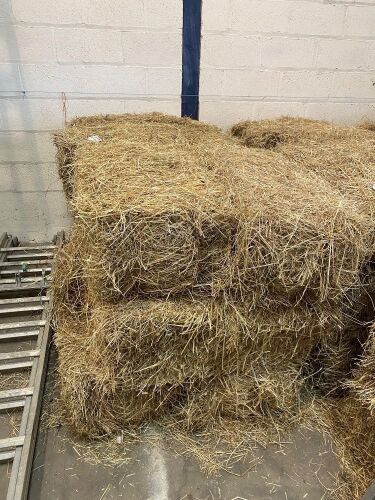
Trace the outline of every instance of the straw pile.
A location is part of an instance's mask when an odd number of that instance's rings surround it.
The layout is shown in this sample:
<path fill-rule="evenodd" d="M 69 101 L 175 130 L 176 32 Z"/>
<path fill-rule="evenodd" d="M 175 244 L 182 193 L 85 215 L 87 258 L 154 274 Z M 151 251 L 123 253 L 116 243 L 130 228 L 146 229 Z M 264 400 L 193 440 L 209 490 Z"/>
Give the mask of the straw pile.
<path fill-rule="evenodd" d="M 341 129 L 313 122 L 296 123 L 293 130 L 289 121 L 256 125 L 249 136 L 247 123 L 232 128 L 238 138 L 225 135 L 214 126 L 159 114 L 88 117 L 77 119 L 55 136 L 59 169 L 75 218 L 69 243 L 59 253 L 53 282 L 61 396 L 68 422 L 78 434 L 95 437 L 154 421 L 183 432 L 214 429 L 219 424 L 228 431 L 237 423 L 259 429 L 259 422 L 292 421 L 315 389 L 325 394 L 340 393 L 342 380 L 349 374 L 359 338 L 356 328 L 367 302 L 367 270 L 374 252 L 373 193 L 369 185 L 374 139 L 368 130 Z M 324 143 L 325 152 L 316 160 L 315 149 Z M 333 161 L 336 143 L 340 166 Z"/>

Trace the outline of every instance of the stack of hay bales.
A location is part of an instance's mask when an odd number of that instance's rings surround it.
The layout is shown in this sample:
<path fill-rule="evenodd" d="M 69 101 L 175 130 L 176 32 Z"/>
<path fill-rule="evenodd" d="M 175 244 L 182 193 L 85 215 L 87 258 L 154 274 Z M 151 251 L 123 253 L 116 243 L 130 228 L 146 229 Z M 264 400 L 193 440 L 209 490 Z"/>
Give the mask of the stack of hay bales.
<path fill-rule="evenodd" d="M 299 118 L 284 117 L 276 120 L 246 121 L 234 125 L 231 130 L 231 134 L 239 139 L 241 143 L 254 151 L 271 150 L 283 158 L 293 162 L 300 172 L 315 173 L 322 178 L 350 204 L 352 208 L 360 217 L 368 220 L 371 226 L 375 213 L 375 194 L 374 190 L 375 168 L 375 138 L 372 125 L 367 124 L 357 127 L 340 127 L 324 122 Z M 369 334 L 368 326 L 375 318 L 374 301 L 375 297 L 373 261 L 374 257 L 374 247 L 370 244 L 367 257 L 358 271 L 360 282 L 343 294 L 342 299 L 346 317 L 345 327 L 336 344 L 319 353 L 325 367 L 323 379 L 342 378 L 349 373 L 358 360 L 356 359 L 363 348 L 363 344 Z M 320 386 L 324 385 L 324 380 L 320 379 Z"/>
<path fill-rule="evenodd" d="M 313 355 L 341 346 L 343 329 L 363 287 L 361 271 L 374 253 L 373 219 L 354 195 L 361 181 L 347 169 L 343 174 L 349 185 L 345 188 L 314 168 L 301 168 L 298 158 L 267 148 L 245 148 L 238 139 L 226 135 L 211 125 L 159 114 L 93 117 L 76 119 L 56 138 L 60 174 L 75 217 L 70 241 L 59 254 L 54 279 L 56 331 L 62 399 L 68 421 L 78 433 L 92 437 L 163 418 L 171 418 L 187 430 L 207 428 L 219 420 L 248 421 L 256 417 L 288 415 L 298 410 L 306 390 L 305 377 L 311 378 L 308 367 Z"/>

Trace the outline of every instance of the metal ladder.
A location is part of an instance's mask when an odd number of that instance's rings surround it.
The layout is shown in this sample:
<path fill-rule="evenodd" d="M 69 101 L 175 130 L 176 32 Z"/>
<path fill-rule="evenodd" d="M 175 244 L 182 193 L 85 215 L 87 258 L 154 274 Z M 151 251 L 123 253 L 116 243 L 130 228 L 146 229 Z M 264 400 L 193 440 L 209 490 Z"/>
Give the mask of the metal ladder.
<path fill-rule="evenodd" d="M 43 393 L 51 332 L 50 319 L 51 321 L 52 299 L 49 289 L 50 274 L 52 270 L 54 253 L 63 241 L 63 233 L 59 233 L 54 239 L 54 244 L 27 246 L 19 246 L 18 239 L 4 233 L 0 240 L 0 373 L 14 373 L 29 369 L 30 375 L 27 387 L 0 391 L 0 412 L 6 412 L 18 409 L 23 412 L 18 436 L 0 439 L 0 462 L 12 462 L 7 495 L 7 500 L 22 500 L 27 498 Z M 10 342 L 21 345 L 24 341 L 33 341 L 34 345 L 32 349 L 3 352 L 1 343 Z M 20 315 L 27 316 L 32 315 L 32 319 L 17 321 Z"/>

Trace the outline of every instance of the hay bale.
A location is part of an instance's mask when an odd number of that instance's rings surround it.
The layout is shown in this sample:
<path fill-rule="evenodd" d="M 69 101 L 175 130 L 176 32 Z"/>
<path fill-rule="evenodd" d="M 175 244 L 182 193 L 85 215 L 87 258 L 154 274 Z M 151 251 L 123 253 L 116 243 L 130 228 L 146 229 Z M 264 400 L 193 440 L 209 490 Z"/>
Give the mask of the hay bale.
<path fill-rule="evenodd" d="M 240 139 L 241 143 L 252 148 L 268 148 L 272 137 L 279 135 L 281 140 L 274 141 L 272 149 L 294 163 L 301 172 L 313 172 L 328 182 L 332 188 L 340 192 L 346 199 L 351 200 L 354 208 L 364 216 L 373 218 L 375 211 L 375 196 L 373 191 L 375 156 L 375 136 L 369 131 L 371 126 L 353 127 L 340 127 L 324 122 L 299 118 L 282 118 L 274 120 L 250 121 L 242 122 L 232 127 L 231 133 Z"/>
<path fill-rule="evenodd" d="M 72 186 L 72 206 L 82 231 L 87 235 L 86 254 L 90 264 L 87 268 L 97 295 L 107 297 L 111 300 L 134 294 L 169 296 L 182 293 L 193 295 L 224 295 L 239 298 L 250 296 L 255 301 L 271 299 L 282 300 L 286 295 L 299 299 L 308 291 L 312 300 L 323 300 L 330 296 L 337 296 L 358 285 L 358 269 L 368 256 L 368 250 L 372 243 L 372 222 L 356 212 L 347 200 L 314 172 L 300 172 L 293 163 L 272 151 L 248 151 L 214 127 L 184 119 L 153 114 L 149 115 L 97 117 L 75 121 L 55 138 L 60 157 L 68 158 L 67 163 L 61 162 L 62 174 L 65 184 Z M 94 143 L 87 140 L 93 134 L 100 136 L 102 142 Z"/>
<path fill-rule="evenodd" d="M 315 143 L 320 144 L 328 139 L 335 140 L 347 136 L 343 128 L 340 128 L 327 122 L 300 118 L 282 117 L 277 119 L 268 119 L 256 121 L 243 121 L 236 124 L 231 127 L 231 134 L 240 139 L 241 142 L 248 147 L 266 149 L 273 149 L 286 144 L 300 144 L 306 141 L 314 141 Z"/>
<path fill-rule="evenodd" d="M 182 426 L 192 430 L 202 425 L 205 416 L 207 426 L 212 425 L 219 415 L 224 418 L 279 415 L 295 408 L 299 403 L 303 382 L 302 367 L 312 348 L 323 341 L 337 326 L 328 311 L 305 308 L 286 309 L 272 313 L 249 311 L 241 305 L 230 303 L 220 303 L 211 299 L 199 301 L 179 300 L 137 300 L 113 305 L 97 304 L 89 314 L 78 315 L 60 307 L 56 336 L 59 359 L 58 371 L 61 389 L 61 397 L 69 422 L 77 432 L 90 436 L 116 431 L 125 425 L 135 425 L 167 416 L 179 420 Z M 205 406 L 199 402 L 207 398 Z"/>

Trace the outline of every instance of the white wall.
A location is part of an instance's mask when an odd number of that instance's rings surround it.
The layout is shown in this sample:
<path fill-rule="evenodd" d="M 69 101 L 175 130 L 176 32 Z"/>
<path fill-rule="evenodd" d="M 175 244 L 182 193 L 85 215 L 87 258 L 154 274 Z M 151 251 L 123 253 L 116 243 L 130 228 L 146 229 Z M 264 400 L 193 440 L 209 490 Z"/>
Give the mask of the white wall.
<path fill-rule="evenodd" d="M 271 118 L 286 114 L 333 121 L 343 123 L 353 123 L 365 119 L 375 119 L 375 0 L 203 0 L 203 22 L 200 118 L 226 127 L 241 119 Z"/>
<path fill-rule="evenodd" d="M 55 166 L 51 132 L 64 125 L 64 94 L 66 98 L 66 118 L 84 114 L 159 110 L 176 114 L 180 113 L 182 0 L 0 0 L 0 229 L 31 239 L 47 239 L 70 222 Z M 203 20 L 201 87 L 201 119 L 226 127 L 241 119 L 271 117 L 288 114 L 352 123 L 362 119 L 375 119 L 375 0 L 203 0 Z"/>
<path fill-rule="evenodd" d="M 64 92 L 66 99 L 66 118 L 88 114 L 134 112 L 158 110 L 174 114 L 180 114 L 182 0 L 0 0 L 0 230 L 15 234 L 23 238 L 39 240 L 50 239 L 59 229 L 69 226 L 70 221 L 61 185 L 54 162 L 55 152 L 50 133 L 64 125 Z"/>

